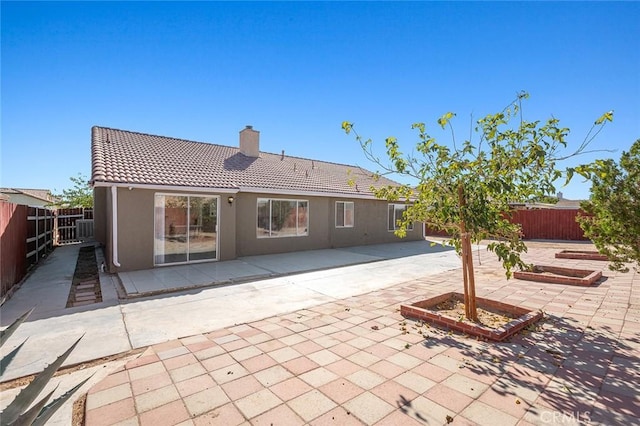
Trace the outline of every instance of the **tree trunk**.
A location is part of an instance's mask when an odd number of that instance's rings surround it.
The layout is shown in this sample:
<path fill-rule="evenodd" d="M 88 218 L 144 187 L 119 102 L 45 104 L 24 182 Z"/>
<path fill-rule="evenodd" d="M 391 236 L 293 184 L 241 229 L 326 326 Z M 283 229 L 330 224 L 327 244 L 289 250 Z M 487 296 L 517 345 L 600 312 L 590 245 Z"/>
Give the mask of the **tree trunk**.
<path fill-rule="evenodd" d="M 459 183 L 458 192 L 460 212 L 460 227 L 461 237 L 462 259 L 462 263 L 464 287 L 464 295 L 465 315 L 467 319 L 474 321 L 478 321 L 476 304 L 475 281 L 472 251 L 470 234 L 466 230 L 466 224 L 462 212 L 467 203 L 464 194 L 463 185 Z"/>
<path fill-rule="evenodd" d="M 465 298 L 468 299 L 468 308 L 467 317 L 469 320 L 476 321 L 478 320 L 477 313 L 475 283 L 475 276 L 474 272 L 471 242 L 470 234 L 466 232 L 462 241 L 463 247 L 463 252 L 466 258 L 466 267 L 466 274 L 468 277 L 468 296 Z"/>

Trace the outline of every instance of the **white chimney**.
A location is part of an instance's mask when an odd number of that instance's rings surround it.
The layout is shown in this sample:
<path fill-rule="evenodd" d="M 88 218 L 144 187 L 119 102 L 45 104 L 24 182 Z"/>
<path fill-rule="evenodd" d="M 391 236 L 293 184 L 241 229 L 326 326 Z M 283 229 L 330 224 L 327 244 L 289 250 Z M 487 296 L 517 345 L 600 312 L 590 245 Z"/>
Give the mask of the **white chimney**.
<path fill-rule="evenodd" d="M 564 199 L 563 198 L 563 194 L 562 192 L 558 192 L 557 194 L 557 198 L 560 200 Z"/>
<path fill-rule="evenodd" d="M 240 151 L 243 155 L 251 157 L 259 157 L 259 131 L 253 130 L 253 126 L 248 125 L 240 132 Z"/>

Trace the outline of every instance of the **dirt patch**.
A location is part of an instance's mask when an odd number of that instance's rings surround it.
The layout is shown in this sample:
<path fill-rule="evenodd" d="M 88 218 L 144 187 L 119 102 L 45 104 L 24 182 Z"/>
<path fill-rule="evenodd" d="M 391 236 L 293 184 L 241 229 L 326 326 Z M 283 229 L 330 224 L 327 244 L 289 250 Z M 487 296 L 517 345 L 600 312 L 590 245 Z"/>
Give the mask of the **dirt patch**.
<path fill-rule="evenodd" d="M 602 254 L 597 251 L 573 250 L 563 250 L 555 254 L 556 258 L 574 259 L 583 260 L 591 260 L 606 261 L 608 260 L 607 256 Z"/>
<path fill-rule="evenodd" d="M 82 395 L 74 402 L 72 410 L 72 419 L 71 426 L 83 426 L 85 423 L 85 411 L 87 395 L 86 393 Z"/>
<path fill-rule="evenodd" d="M 55 372 L 53 377 L 56 377 L 72 373 L 76 371 L 105 364 L 142 353 L 147 348 L 138 348 L 125 352 L 108 356 L 85 362 L 73 365 L 62 367 Z M 36 376 L 36 374 L 21 377 L 0 383 L 0 391 L 3 391 L 17 387 L 28 385 Z"/>
<path fill-rule="evenodd" d="M 560 284 L 588 286 L 596 284 L 602 276 L 602 271 L 587 270 L 546 265 L 534 265 L 529 271 L 514 271 L 514 277 L 518 279 L 532 281 Z"/>
<path fill-rule="evenodd" d="M 129 357 L 134 357 L 142 353 L 147 348 L 139 348 L 125 352 L 66 367 L 63 367 L 54 373 L 54 377 L 70 374 L 76 371 L 82 370 L 93 367 L 103 365 L 104 368 L 109 362 L 116 361 Z M 79 394 L 72 407 L 72 426 L 81 426 L 85 424 L 85 414 L 87 391 L 82 394 Z M 0 391 L 4 391 L 18 387 L 23 387 L 29 384 L 35 379 L 36 375 L 30 375 L 11 380 L 0 384 Z"/>
<path fill-rule="evenodd" d="M 77 262 L 66 307 L 73 307 L 102 302 L 102 299 L 98 268 L 94 246 L 86 246 L 79 249 Z"/>
<path fill-rule="evenodd" d="M 498 328 L 509 323 L 511 321 L 518 316 L 516 316 L 508 312 L 494 311 L 490 311 L 480 307 L 477 307 L 478 323 L 491 328 Z M 459 321 L 468 321 L 465 316 L 465 307 L 464 303 L 456 298 L 452 298 L 448 300 L 435 305 L 431 308 L 433 311 L 445 316 L 456 319 Z"/>

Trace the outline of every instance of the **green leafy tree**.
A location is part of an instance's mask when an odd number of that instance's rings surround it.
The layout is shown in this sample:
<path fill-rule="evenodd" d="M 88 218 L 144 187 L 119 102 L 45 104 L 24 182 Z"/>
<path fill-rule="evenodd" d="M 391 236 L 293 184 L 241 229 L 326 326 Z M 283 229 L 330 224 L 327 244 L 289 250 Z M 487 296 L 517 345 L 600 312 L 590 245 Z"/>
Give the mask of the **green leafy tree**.
<path fill-rule="evenodd" d="M 61 194 L 56 194 L 55 196 L 57 200 L 54 205 L 61 207 L 69 207 L 73 208 L 78 207 L 93 207 L 93 192 L 86 176 L 79 174 L 76 176 L 69 177 L 73 184 L 72 188 L 64 189 Z"/>
<path fill-rule="evenodd" d="M 591 180 L 592 184 L 589 200 L 581 203 L 581 207 L 586 214 L 578 216 L 578 221 L 586 236 L 593 241 L 599 251 L 610 259 L 610 270 L 628 271 L 627 263 L 634 263 L 637 271 L 640 264 L 640 139 L 637 139 L 628 152 L 623 152 L 618 165 L 613 159 L 597 160 L 590 164 L 577 167 L 575 171 Z"/>
<path fill-rule="evenodd" d="M 521 238 L 520 226 L 509 221 L 510 203 L 519 200 L 542 199 L 555 193 L 554 183 L 563 173 L 556 168 L 557 161 L 582 153 L 605 123 L 612 120 L 612 112 L 605 114 L 597 121 L 576 151 L 565 156 L 560 155 L 567 145 L 566 138 L 570 129 L 561 127 L 557 118 L 551 118 L 544 122 L 523 120 L 521 102 L 529 96 L 523 92 L 501 112 L 489 115 L 477 121 L 475 132 L 480 137 L 475 146 L 469 139 L 458 145 L 451 122 L 455 115 L 449 111 L 436 121 L 443 129 L 452 131 L 450 145 L 438 143 L 434 137 L 430 136 L 424 123 L 413 124 L 411 128 L 417 131 L 418 139 L 413 154 L 402 154 L 397 138 L 389 137 L 385 140 L 387 160 L 383 161 L 374 153 L 372 139 L 365 140 L 355 132 L 353 124 L 346 121 L 341 124 L 346 134 L 353 133 L 360 144 L 366 157 L 382 168 L 382 174 L 398 174 L 410 177 L 417 181 L 417 185 L 406 184 L 371 189 L 377 197 L 391 202 L 404 201 L 408 206 L 398 224 L 397 236 L 404 237 L 409 224 L 418 221 L 437 231 L 445 231 L 450 237 L 450 242 L 462 259 L 466 318 L 477 321 L 475 287 L 471 243 L 490 238 L 489 248 L 500 260 L 509 279 L 513 268 L 525 269 L 529 266 L 520 257 L 527 249 Z"/>

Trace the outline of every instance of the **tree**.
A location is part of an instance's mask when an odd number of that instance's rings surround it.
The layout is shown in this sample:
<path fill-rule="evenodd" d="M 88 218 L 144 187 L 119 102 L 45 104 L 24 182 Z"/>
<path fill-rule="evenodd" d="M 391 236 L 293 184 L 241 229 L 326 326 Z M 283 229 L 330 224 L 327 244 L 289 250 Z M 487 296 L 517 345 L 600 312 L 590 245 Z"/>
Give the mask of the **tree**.
<path fill-rule="evenodd" d="M 56 195 L 55 196 L 57 200 L 55 205 L 62 207 L 93 207 L 93 192 L 86 176 L 80 174 L 70 177 L 73 187 L 63 190 L 62 194 Z"/>
<path fill-rule="evenodd" d="M 524 121 L 522 114 L 522 101 L 529 96 L 522 91 L 503 111 L 481 118 L 474 129 L 479 138 L 476 146 L 468 139 L 458 147 L 451 121 L 455 115 L 449 111 L 437 120 L 442 129 L 451 131 L 451 146 L 439 143 L 428 134 L 424 123 L 417 123 L 410 126 L 419 133 L 414 154 L 403 154 L 396 138 L 388 137 L 385 141 L 387 161 L 383 162 L 374 152 L 372 139 L 364 140 L 355 132 L 353 123 L 344 121 L 341 128 L 348 134 L 353 132 L 367 158 L 382 168 L 382 174 L 394 173 L 414 178 L 418 184 L 371 188 L 377 198 L 392 201 L 404 200 L 407 206 L 396 234 L 401 237 L 405 236 L 408 225 L 416 221 L 423 222 L 434 230 L 447 232 L 451 243 L 462 259 L 465 313 L 468 319 L 477 321 L 475 289 L 471 244 L 489 238 L 494 239 L 486 246 L 502 263 L 508 279 L 514 268 L 524 269 L 528 267 L 520 257 L 527 249 L 521 238 L 520 226 L 509 221 L 510 203 L 519 200 L 540 199 L 555 193 L 554 182 L 563 175 L 556 167 L 557 161 L 585 152 L 586 147 L 613 116 L 611 111 L 598 119 L 577 150 L 566 156 L 561 156 L 560 151 L 567 147 L 566 138 L 570 129 L 560 127 L 558 118 L 550 118 L 543 124 L 539 121 Z M 510 126 L 511 120 L 517 120 L 517 126 Z"/>
<path fill-rule="evenodd" d="M 585 214 L 578 217 L 578 221 L 586 236 L 593 241 L 599 251 L 607 256 L 611 262 L 609 266 L 611 270 L 624 271 L 630 269 L 624 264 L 635 262 L 637 271 L 640 264 L 640 139 L 637 139 L 628 152 L 623 152 L 618 165 L 613 159 L 597 160 L 595 162 L 577 167 L 575 171 L 591 180 L 592 184 L 589 200 L 581 203 L 581 207 Z"/>

